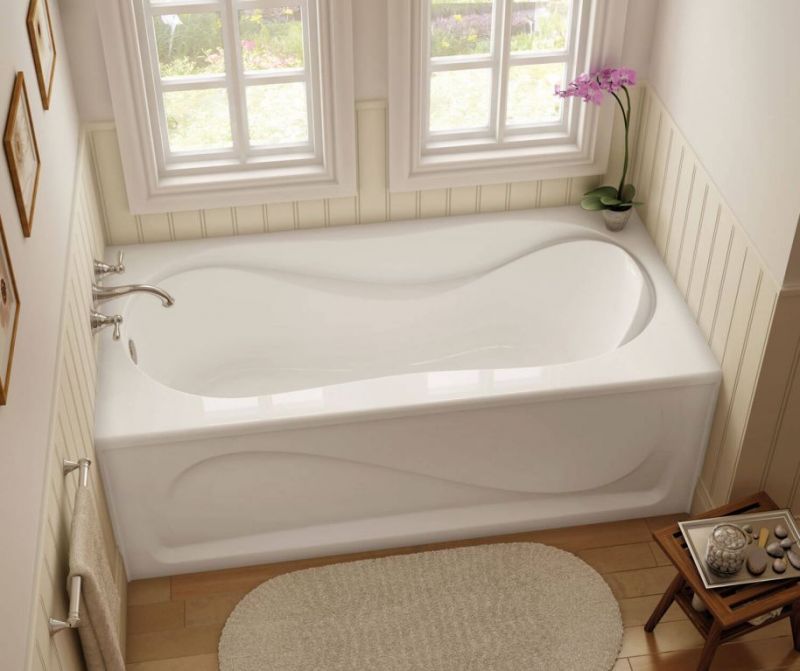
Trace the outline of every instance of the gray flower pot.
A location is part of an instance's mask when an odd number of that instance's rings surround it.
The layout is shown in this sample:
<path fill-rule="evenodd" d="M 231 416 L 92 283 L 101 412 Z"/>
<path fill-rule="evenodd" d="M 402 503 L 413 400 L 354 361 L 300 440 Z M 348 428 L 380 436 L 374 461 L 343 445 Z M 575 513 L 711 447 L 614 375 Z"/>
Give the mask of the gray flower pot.
<path fill-rule="evenodd" d="M 613 231 L 621 231 L 626 225 L 631 215 L 633 209 L 632 207 L 622 211 L 615 211 L 607 209 L 602 210 L 603 217 L 608 230 Z"/>

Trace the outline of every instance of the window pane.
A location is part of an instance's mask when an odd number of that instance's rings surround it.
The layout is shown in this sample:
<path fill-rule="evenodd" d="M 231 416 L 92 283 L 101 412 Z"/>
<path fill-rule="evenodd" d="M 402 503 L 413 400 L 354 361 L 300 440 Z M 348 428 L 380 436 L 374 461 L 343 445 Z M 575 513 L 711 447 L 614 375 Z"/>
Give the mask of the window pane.
<path fill-rule="evenodd" d="M 561 117 L 563 101 L 554 95 L 553 91 L 556 84 L 563 86 L 566 67 L 564 63 L 543 64 L 514 66 L 510 68 L 508 85 L 507 124 L 532 124 L 558 121 Z"/>
<path fill-rule="evenodd" d="M 164 101 L 170 149 L 174 152 L 228 148 L 232 147 L 232 136 L 227 94 L 224 89 L 210 89 L 167 92 L 164 95 Z"/>
<path fill-rule="evenodd" d="M 162 77 L 216 74 L 225 73 L 224 52 L 222 44 L 221 20 L 219 13 L 185 13 L 181 14 L 167 14 L 154 17 L 154 25 L 161 73 Z"/>
<path fill-rule="evenodd" d="M 430 105 L 430 131 L 450 131 L 485 127 L 489 124 L 491 97 L 491 71 L 487 68 L 434 72 L 431 78 Z"/>
<path fill-rule="evenodd" d="M 251 86 L 247 88 L 247 109 L 251 144 L 260 146 L 304 142 L 309 140 L 309 128 L 306 101 L 306 88 L 303 82 Z"/>
<path fill-rule="evenodd" d="M 300 6 L 286 6 L 281 8 L 240 11 L 239 16 L 242 57 L 245 71 L 261 71 L 290 68 L 303 68 L 304 59 L 303 30 Z"/>
<path fill-rule="evenodd" d="M 563 50 L 567 48 L 567 37 L 568 33 L 570 0 L 551 0 L 547 2 L 524 0 L 514 0 L 512 11 L 511 42 L 511 52 L 545 52 Z"/>
<path fill-rule="evenodd" d="M 492 19 L 493 0 L 431 0 L 431 43 L 430 48 L 432 56 L 444 56 L 478 54 L 488 54 L 491 49 Z"/>

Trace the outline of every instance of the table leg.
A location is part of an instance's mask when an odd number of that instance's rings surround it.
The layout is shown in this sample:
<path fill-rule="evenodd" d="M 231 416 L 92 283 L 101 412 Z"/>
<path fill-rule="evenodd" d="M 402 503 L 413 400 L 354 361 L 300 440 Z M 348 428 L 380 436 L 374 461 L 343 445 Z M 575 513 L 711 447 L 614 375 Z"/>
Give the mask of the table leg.
<path fill-rule="evenodd" d="M 721 626 L 715 621 L 712 625 L 708 635 L 697 667 L 697 671 L 708 671 L 712 663 L 715 654 L 720 644 L 722 631 Z"/>
<path fill-rule="evenodd" d="M 657 605 L 644 627 L 645 631 L 652 632 L 665 613 L 672 604 L 676 595 L 683 587 L 685 582 L 680 574 L 675 577 Z"/>
<path fill-rule="evenodd" d="M 795 601 L 792 605 L 792 609 L 790 617 L 791 627 L 795 651 L 800 651 L 800 601 Z"/>

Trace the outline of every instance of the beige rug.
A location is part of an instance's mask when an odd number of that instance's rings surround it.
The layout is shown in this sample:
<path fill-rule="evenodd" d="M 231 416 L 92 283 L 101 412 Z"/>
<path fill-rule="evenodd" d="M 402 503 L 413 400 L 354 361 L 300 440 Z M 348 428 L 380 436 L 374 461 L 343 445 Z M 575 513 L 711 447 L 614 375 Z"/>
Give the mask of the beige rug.
<path fill-rule="evenodd" d="M 517 543 L 462 548 L 347 563 L 289 573 L 265 582 L 242 599 L 228 619 L 219 644 L 220 671 L 607 671 L 613 667 L 621 644 L 623 629 L 617 602 L 602 577 L 580 559 L 562 550 L 539 544 Z"/>

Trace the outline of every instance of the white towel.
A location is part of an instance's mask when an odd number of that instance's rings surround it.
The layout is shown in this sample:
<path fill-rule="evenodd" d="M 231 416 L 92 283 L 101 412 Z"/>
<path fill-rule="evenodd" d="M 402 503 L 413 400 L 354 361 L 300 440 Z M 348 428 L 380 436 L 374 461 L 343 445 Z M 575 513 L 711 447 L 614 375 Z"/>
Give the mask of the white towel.
<path fill-rule="evenodd" d="M 69 585 L 74 575 L 82 578 L 79 633 L 88 671 L 125 671 L 125 665 L 119 639 L 120 596 L 114 582 L 103 542 L 102 535 L 91 493 L 87 487 L 78 487 L 71 530 L 70 566 Z"/>

